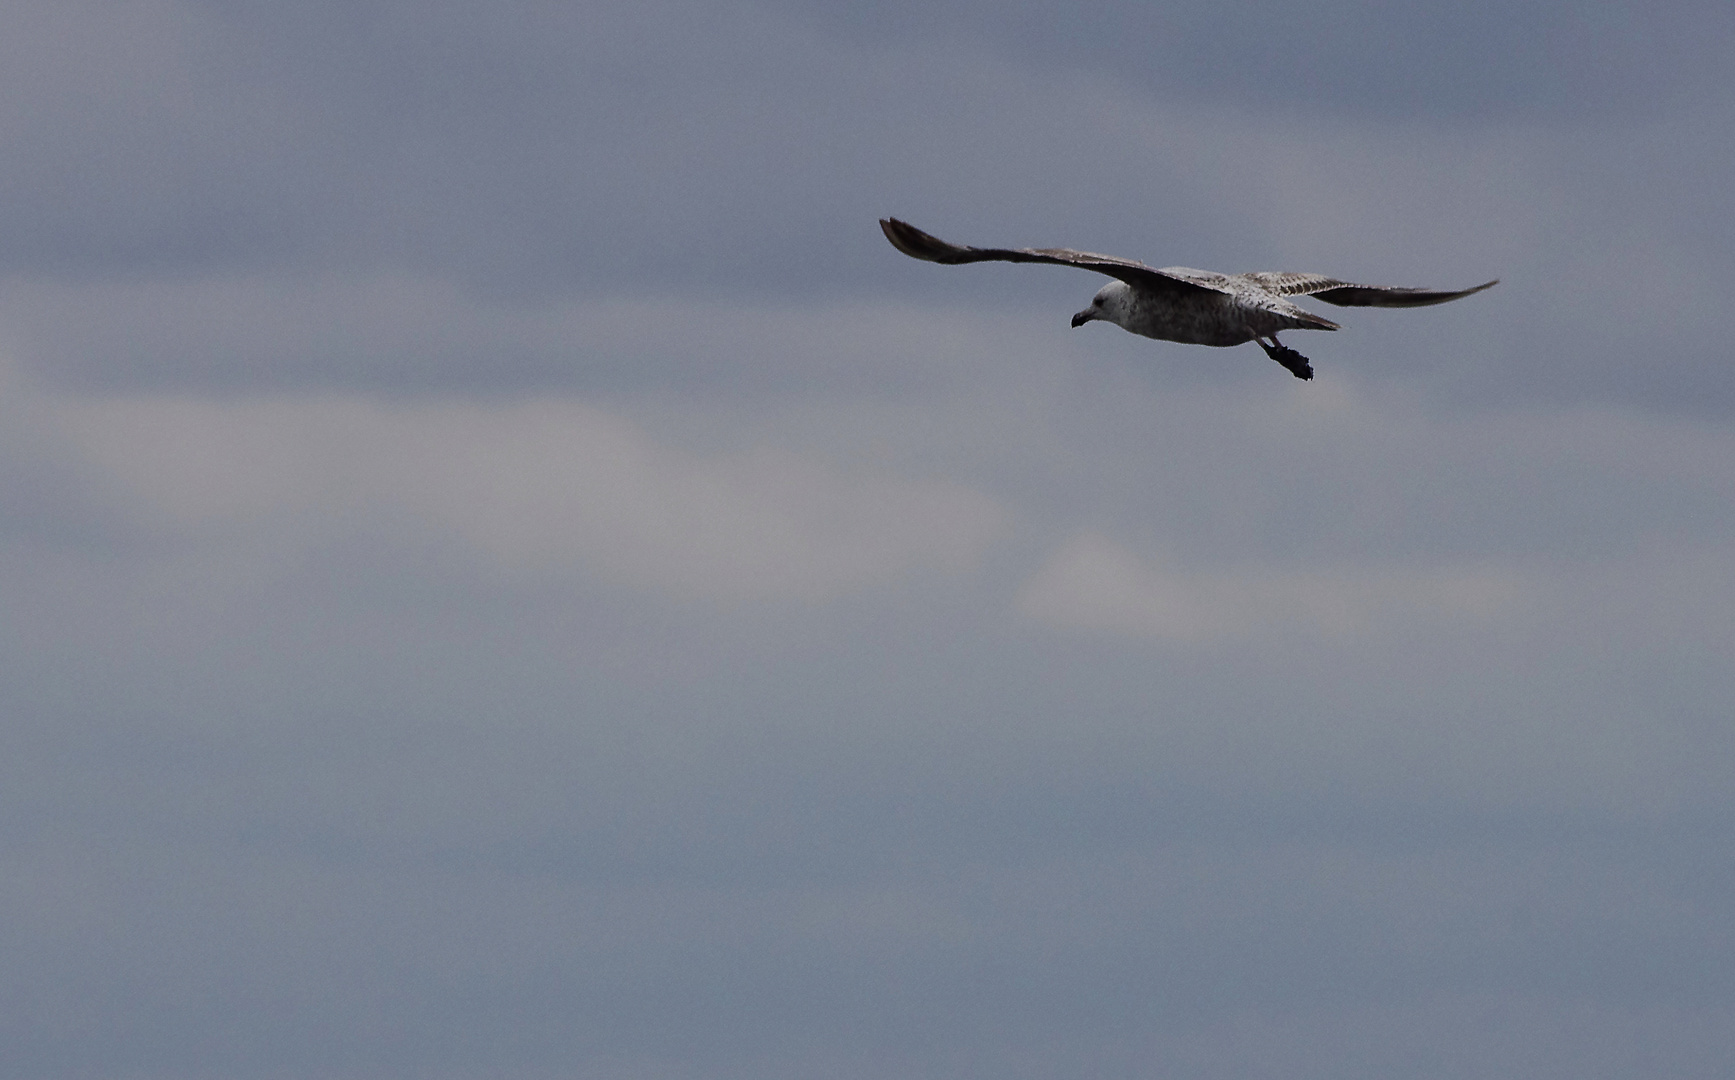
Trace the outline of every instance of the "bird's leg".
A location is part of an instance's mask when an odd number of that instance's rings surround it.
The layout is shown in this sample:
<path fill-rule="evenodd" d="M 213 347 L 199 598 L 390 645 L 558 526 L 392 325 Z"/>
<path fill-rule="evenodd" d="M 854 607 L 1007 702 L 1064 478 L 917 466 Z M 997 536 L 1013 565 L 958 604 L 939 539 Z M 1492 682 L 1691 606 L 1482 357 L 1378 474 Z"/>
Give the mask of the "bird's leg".
<path fill-rule="evenodd" d="M 1313 371 L 1307 358 L 1298 352 L 1279 343 L 1275 334 L 1271 334 L 1269 344 L 1261 337 L 1254 338 L 1269 357 L 1291 372 L 1297 379 L 1310 380 L 1313 376 Z"/>

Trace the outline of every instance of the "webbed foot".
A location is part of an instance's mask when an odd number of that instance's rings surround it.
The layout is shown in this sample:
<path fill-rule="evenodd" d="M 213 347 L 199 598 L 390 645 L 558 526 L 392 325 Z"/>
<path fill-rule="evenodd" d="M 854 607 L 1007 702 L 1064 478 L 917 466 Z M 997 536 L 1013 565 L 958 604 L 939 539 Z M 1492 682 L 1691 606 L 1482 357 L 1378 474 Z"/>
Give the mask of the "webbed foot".
<path fill-rule="evenodd" d="M 1297 351 L 1278 343 L 1274 337 L 1270 345 L 1263 341 L 1257 341 L 1269 357 L 1291 372 L 1298 379 L 1311 380 L 1314 374 L 1308 359 Z"/>

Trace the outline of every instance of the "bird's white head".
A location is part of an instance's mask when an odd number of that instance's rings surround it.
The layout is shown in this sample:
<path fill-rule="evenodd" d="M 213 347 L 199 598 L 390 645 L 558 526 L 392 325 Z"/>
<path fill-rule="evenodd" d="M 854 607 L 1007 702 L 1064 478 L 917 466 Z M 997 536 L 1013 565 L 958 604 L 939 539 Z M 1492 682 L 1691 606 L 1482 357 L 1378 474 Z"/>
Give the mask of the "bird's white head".
<path fill-rule="evenodd" d="M 1090 306 L 1072 317 L 1071 324 L 1075 328 L 1093 320 L 1102 320 L 1125 326 L 1124 321 L 1130 310 L 1131 296 L 1131 287 L 1123 281 L 1115 280 L 1102 287 L 1094 297 Z"/>

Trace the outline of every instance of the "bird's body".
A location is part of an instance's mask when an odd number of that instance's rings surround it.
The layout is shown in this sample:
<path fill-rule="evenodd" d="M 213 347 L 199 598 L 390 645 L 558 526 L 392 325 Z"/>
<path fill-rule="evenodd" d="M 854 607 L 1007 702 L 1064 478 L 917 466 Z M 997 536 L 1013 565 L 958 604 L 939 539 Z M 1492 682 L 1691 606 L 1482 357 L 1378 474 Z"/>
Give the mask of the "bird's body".
<path fill-rule="evenodd" d="M 1076 266 L 1116 278 L 1097 293 L 1090 306 L 1072 317 L 1073 327 L 1097 320 L 1112 322 L 1133 333 L 1160 340 L 1223 347 L 1254 341 L 1298 378 L 1311 379 L 1313 370 L 1304 356 L 1276 341 L 1276 333 L 1292 329 L 1338 330 L 1337 324 L 1300 308 L 1287 297 L 1303 293 L 1340 306 L 1414 307 L 1443 303 L 1492 287 L 1494 281 L 1469 289 L 1449 292 L 1352 284 L 1316 274 L 1258 272 L 1229 275 L 1183 267 L 1153 268 L 1135 261 L 1063 249 L 984 249 L 952 245 L 895 219 L 881 219 L 882 230 L 893 245 L 912 258 L 947 264 L 987 261 L 1034 262 Z"/>
<path fill-rule="evenodd" d="M 1209 289 L 1181 292 L 1138 289 L 1121 280 L 1109 283 L 1092 301 L 1095 317 L 1115 323 L 1128 331 L 1155 339 L 1218 347 L 1234 346 L 1288 329 L 1338 329 L 1338 325 L 1303 310 L 1285 298 L 1268 294 L 1231 276 L 1179 268 L 1168 268 L 1165 273 L 1184 273 L 1193 278 L 1219 279 Z"/>

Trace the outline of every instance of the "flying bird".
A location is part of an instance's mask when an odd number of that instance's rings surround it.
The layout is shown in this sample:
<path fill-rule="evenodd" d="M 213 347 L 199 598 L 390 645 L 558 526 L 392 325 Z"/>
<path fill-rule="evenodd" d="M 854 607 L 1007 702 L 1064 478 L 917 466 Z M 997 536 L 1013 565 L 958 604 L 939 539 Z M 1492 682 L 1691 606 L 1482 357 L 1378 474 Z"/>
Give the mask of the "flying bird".
<path fill-rule="evenodd" d="M 1312 379 L 1314 372 L 1307 358 L 1276 340 L 1279 332 L 1294 329 L 1338 330 L 1340 325 L 1304 310 L 1287 297 L 1308 294 L 1333 305 L 1349 307 L 1418 307 L 1448 302 L 1492 287 L 1498 279 L 1465 290 L 1445 291 L 1354 284 L 1316 274 L 1256 272 L 1231 275 L 1182 267 L 1153 268 L 1136 261 L 1066 249 L 1017 249 L 977 248 L 950 244 L 895 218 L 880 219 L 881 230 L 896 249 L 914 258 L 944 264 L 996 261 L 1058 264 L 1090 270 L 1117 279 L 1099 289 L 1089 306 L 1072 317 L 1073 328 L 1095 320 L 1111 322 L 1133 333 L 1160 340 L 1224 347 L 1255 341 L 1274 360 L 1302 380 Z"/>

